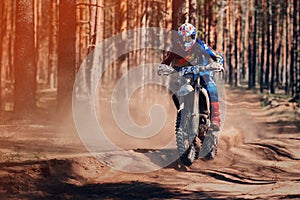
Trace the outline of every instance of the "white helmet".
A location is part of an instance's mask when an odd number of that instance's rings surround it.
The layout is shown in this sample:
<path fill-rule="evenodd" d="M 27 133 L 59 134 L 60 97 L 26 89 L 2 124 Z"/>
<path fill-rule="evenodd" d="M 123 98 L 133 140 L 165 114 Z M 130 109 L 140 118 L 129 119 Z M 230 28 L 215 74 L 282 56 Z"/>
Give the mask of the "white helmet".
<path fill-rule="evenodd" d="M 178 28 L 179 42 L 181 47 L 186 51 L 190 50 L 195 43 L 196 43 L 197 31 L 195 27 L 192 24 L 188 23 L 184 23 Z"/>

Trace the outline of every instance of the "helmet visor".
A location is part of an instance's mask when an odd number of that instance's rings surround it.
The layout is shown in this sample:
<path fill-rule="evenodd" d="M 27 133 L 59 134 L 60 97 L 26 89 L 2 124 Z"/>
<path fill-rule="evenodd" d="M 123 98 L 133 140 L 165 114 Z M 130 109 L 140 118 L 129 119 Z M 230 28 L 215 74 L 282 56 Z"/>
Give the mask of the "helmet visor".
<path fill-rule="evenodd" d="M 191 36 L 180 36 L 179 39 L 181 43 L 192 43 L 194 41 L 195 37 L 194 38 L 192 34 Z"/>
<path fill-rule="evenodd" d="M 195 41 L 195 35 L 191 35 L 189 36 L 179 36 L 179 42 L 181 46 L 182 46 L 185 51 L 186 51 L 192 47 L 194 45 Z"/>

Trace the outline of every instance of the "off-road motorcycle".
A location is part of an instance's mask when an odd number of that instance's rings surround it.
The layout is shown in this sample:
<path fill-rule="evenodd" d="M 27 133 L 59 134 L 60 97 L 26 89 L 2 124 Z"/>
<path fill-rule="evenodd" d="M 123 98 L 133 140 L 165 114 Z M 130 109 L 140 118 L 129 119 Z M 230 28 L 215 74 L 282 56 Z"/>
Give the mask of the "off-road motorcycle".
<path fill-rule="evenodd" d="M 176 98 L 178 101 L 178 107 L 176 123 L 176 138 L 177 148 L 181 161 L 184 165 L 189 166 L 197 159 L 200 158 L 204 160 L 210 160 L 214 158 L 217 153 L 218 133 L 212 129 L 210 121 L 211 117 L 210 106 L 210 101 L 208 93 L 204 86 L 205 83 L 202 79 L 202 74 L 205 71 L 215 71 L 220 72 L 224 70 L 221 64 L 216 62 L 213 62 L 205 66 L 199 66 L 171 67 L 167 65 L 160 65 L 158 69 L 158 75 L 169 75 L 178 72 L 178 76 L 179 90 L 177 91 Z"/>

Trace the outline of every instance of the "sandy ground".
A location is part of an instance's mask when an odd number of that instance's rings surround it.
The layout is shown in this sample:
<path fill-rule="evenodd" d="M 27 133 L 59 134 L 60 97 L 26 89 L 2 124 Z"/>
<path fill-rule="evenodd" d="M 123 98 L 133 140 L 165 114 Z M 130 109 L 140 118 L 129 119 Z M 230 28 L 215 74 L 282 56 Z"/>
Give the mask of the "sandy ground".
<path fill-rule="evenodd" d="M 262 108 L 259 95 L 244 90 L 226 88 L 226 117 L 220 138 L 218 154 L 214 161 L 206 161 L 198 160 L 189 168 L 181 165 L 180 161 L 176 160 L 163 168 L 147 173 L 131 173 L 115 170 L 91 156 L 83 146 L 73 125 L 64 123 L 59 125 L 47 121 L 39 122 L 3 121 L 0 127 L 0 199 L 275 199 L 300 198 L 300 147 L 299 116 L 292 104 L 282 103 L 273 107 L 267 106 Z M 117 143 L 132 144 L 126 147 L 143 161 L 144 153 L 157 150 L 173 137 L 175 113 L 171 104 L 167 109 L 168 115 L 166 126 L 150 143 L 135 141 L 126 141 L 127 136 L 112 134 L 112 139 Z M 110 132 L 119 131 L 109 123 L 110 117 L 106 116 L 103 123 Z M 133 117 L 147 124 L 148 117 L 142 115 Z M 176 149 L 169 149 L 168 155 L 176 155 Z M 168 98 L 166 95 L 160 98 Z M 122 154 L 118 158 L 122 159 Z"/>

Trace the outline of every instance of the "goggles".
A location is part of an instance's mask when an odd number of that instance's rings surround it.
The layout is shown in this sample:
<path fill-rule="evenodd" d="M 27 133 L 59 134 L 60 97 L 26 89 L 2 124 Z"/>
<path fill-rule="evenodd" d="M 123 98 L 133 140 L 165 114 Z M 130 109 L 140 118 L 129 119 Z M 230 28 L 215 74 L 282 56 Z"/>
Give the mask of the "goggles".
<path fill-rule="evenodd" d="M 188 36 L 180 36 L 179 39 L 181 43 L 190 43 L 194 42 L 195 38 L 195 35 L 192 35 Z"/>

